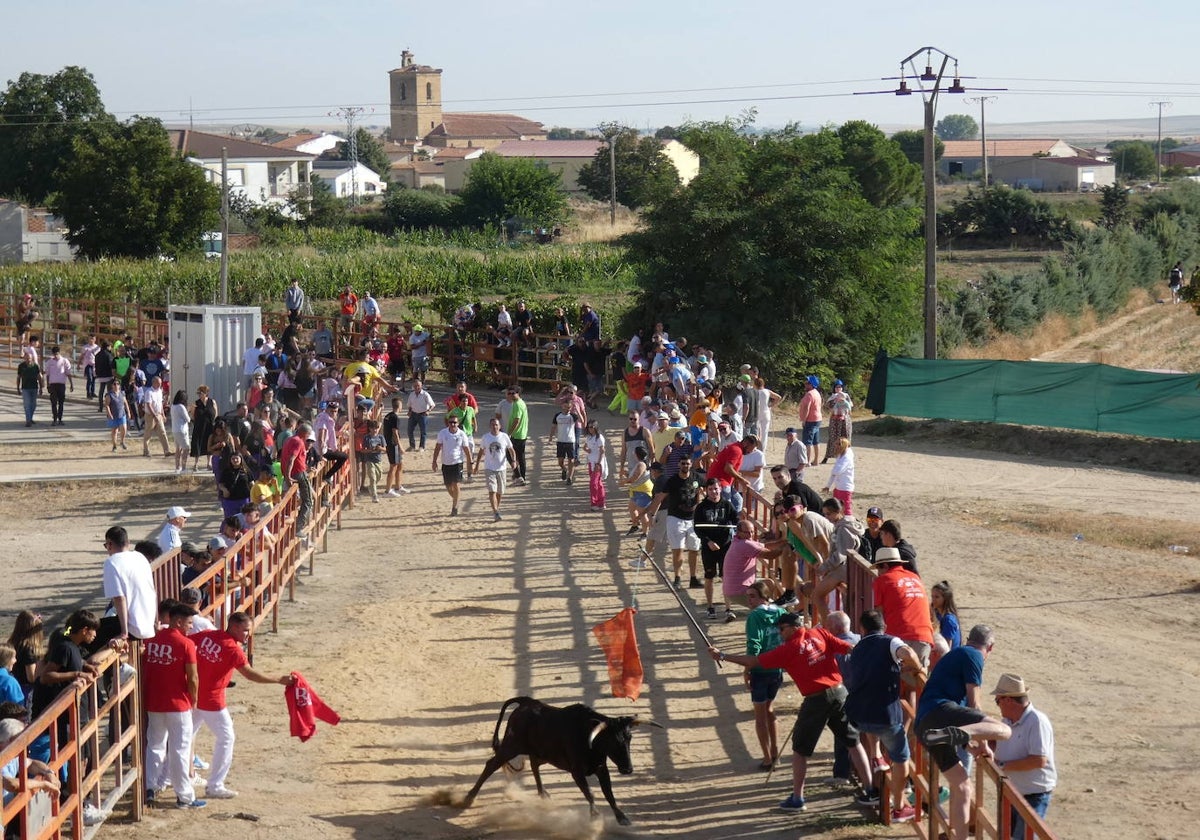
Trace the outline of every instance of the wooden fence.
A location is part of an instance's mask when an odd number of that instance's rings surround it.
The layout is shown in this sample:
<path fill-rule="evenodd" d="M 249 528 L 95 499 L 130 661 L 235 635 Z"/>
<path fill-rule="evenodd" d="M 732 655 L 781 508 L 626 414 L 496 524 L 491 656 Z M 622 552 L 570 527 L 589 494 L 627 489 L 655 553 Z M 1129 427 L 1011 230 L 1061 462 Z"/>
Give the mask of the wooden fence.
<path fill-rule="evenodd" d="M 84 826 L 83 809 L 85 802 L 108 812 L 128 794 L 132 819 L 140 820 L 144 806 L 143 763 L 143 726 L 138 669 L 123 679 L 120 658 L 107 651 L 100 658 L 101 677 L 86 687 L 65 691 L 9 745 L 0 752 L 0 767 L 15 759 L 19 767 L 20 791 L 2 808 L 4 831 L 15 825 L 22 840 L 45 840 L 67 835 L 76 840 L 89 840 L 99 826 Z M 241 610 L 251 615 L 255 629 L 269 622 L 271 631 L 276 631 L 281 600 L 294 600 L 295 576 L 306 562 L 311 575 L 319 546 L 326 551 L 329 528 L 341 526 L 341 510 L 353 506 L 356 471 L 352 457 L 344 468 L 330 475 L 327 462 L 314 480 L 314 507 L 308 541 L 296 533 L 295 522 L 299 506 L 298 488 L 291 486 L 271 512 L 227 549 L 223 557 L 190 583 L 208 596 L 201 613 L 223 628 L 230 613 Z M 57 802 L 44 793 L 31 793 L 25 780 L 29 746 L 43 737 L 50 742 L 50 766 L 67 781 Z M 182 587 L 179 554 L 178 549 L 157 559 L 151 566 L 158 599 L 178 596 Z M 338 444 L 350 452 L 348 431 L 344 429 Z M 59 740 L 60 725 L 67 737 Z M 136 662 L 136 646 L 130 658 Z"/>

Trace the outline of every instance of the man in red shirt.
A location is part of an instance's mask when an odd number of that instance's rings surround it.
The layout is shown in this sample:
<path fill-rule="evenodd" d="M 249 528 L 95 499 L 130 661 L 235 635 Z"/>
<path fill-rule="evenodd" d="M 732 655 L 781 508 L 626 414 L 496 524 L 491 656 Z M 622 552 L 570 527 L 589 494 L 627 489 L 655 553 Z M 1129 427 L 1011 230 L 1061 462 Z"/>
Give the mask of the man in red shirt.
<path fill-rule="evenodd" d="M 177 807 L 182 809 L 201 808 L 208 803 L 196 799 L 191 779 L 192 709 L 196 703 L 198 688 L 196 645 L 185 635 L 196 612 L 192 607 L 176 602 L 169 609 L 167 626 L 144 644 L 141 669 L 144 694 L 144 706 L 147 714 L 146 757 L 147 803 L 153 803 L 156 791 L 164 789 L 168 780 L 174 789 Z"/>
<path fill-rule="evenodd" d="M 204 724 L 213 732 L 215 742 L 206 794 L 209 799 L 230 799 L 238 793 L 226 787 L 224 783 L 232 762 L 235 737 L 232 719 L 226 705 L 225 691 L 235 669 L 245 678 L 255 683 L 288 685 L 294 680 L 289 673 L 276 678 L 266 676 L 249 667 L 247 657 L 243 649 L 251 634 L 253 626 L 252 620 L 245 612 L 234 612 L 229 617 L 226 631 L 215 630 L 199 633 L 190 637 L 196 646 L 199 688 L 196 706 L 192 712 L 193 734 Z"/>
<path fill-rule="evenodd" d="M 359 298 L 352 290 L 351 285 L 346 285 L 338 297 L 339 305 L 339 317 L 343 343 L 349 343 L 349 336 L 353 320 L 358 310 Z"/>
<path fill-rule="evenodd" d="M 280 454 L 281 471 L 286 480 L 297 485 L 300 498 L 300 505 L 296 522 L 296 534 L 304 535 L 313 511 L 313 491 L 307 463 L 307 442 L 313 428 L 307 423 L 302 423 L 297 426 L 296 433 L 289 437 L 285 443 Z"/>
<path fill-rule="evenodd" d="M 892 547 L 885 547 L 878 550 L 874 556 L 873 567 L 881 569 L 873 584 L 873 595 L 874 605 L 883 615 L 889 634 L 899 638 L 917 654 L 923 668 L 928 668 L 933 638 L 929 599 L 920 576 L 906 568 L 899 550 Z"/>
<path fill-rule="evenodd" d="M 828 726 L 838 743 L 847 749 L 860 780 L 871 780 L 866 753 L 859 740 L 859 733 L 846 716 L 844 706 L 847 694 L 835 655 L 849 653 L 853 646 L 822 627 L 805 627 L 803 615 L 785 612 L 776 620 L 783 641 L 780 645 L 757 655 L 724 654 L 713 646 L 708 650 L 715 661 L 729 661 L 747 668 L 784 668 L 792 678 L 803 697 L 793 734 L 792 754 L 793 793 L 778 806 L 783 811 L 796 812 L 805 811 L 804 789 L 808 759 L 812 756 L 823 729 Z M 859 801 L 870 802 L 865 790 Z"/>
<path fill-rule="evenodd" d="M 708 470 L 707 475 L 717 479 L 721 486 L 721 497 L 733 505 L 735 512 L 740 513 L 743 505 L 743 501 L 740 493 L 733 484 L 734 477 L 738 475 L 744 456 L 744 449 L 741 441 L 735 441 L 727 445 L 718 452 L 711 462 Z"/>

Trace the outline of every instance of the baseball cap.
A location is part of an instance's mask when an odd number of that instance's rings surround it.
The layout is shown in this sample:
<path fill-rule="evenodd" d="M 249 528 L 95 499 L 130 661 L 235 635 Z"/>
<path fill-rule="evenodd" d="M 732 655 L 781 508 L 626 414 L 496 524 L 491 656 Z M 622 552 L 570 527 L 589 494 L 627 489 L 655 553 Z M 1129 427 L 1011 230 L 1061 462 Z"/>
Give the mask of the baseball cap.
<path fill-rule="evenodd" d="M 208 544 L 208 550 L 219 550 L 227 548 L 229 544 L 227 540 L 220 536 L 216 536 L 211 538 Z"/>
<path fill-rule="evenodd" d="M 835 385 L 833 386 L 840 386 L 844 387 L 844 382 L 840 379 L 835 379 L 833 384 Z"/>
<path fill-rule="evenodd" d="M 179 600 L 183 603 L 191 605 L 200 603 L 203 597 L 201 592 L 198 588 L 192 587 L 186 587 L 181 590 Z"/>
<path fill-rule="evenodd" d="M 190 512 L 180 506 L 171 506 L 166 513 L 166 518 L 168 520 L 181 517 L 186 518 L 191 516 Z"/>
<path fill-rule="evenodd" d="M 670 419 L 669 415 L 665 412 L 660 411 L 655 419 L 664 420 L 668 420 Z"/>
<path fill-rule="evenodd" d="M 810 375 L 807 377 L 807 381 L 812 387 L 817 388 L 820 384 L 820 380 L 818 376 L 814 375 Z"/>
<path fill-rule="evenodd" d="M 180 550 L 182 553 L 194 556 L 201 556 L 207 554 L 208 550 L 197 542 L 191 541 L 186 541 L 182 543 Z"/>
<path fill-rule="evenodd" d="M 880 507 L 870 507 L 866 513 L 866 518 L 884 518 Z"/>
<path fill-rule="evenodd" d="M 643 363 L 640 361 L 635 361 L 632 366 L 635 368 L 639 369 L 643 367 Z"/>
<path fill-rule="evenodd" d="M 424 329 L 423 325 L 418 324 L 413 327 L 414 332 L 420 332 L 424 331 Z"/>
<path fill-rule="evenodd" d="M 739 377 L 739 381 L 744 383 L 748 383 L 752 381 L 749 374 L 741 374 Z"/>
<path fill-rule="evenodd" d="M 787 612 L 783 612 L 776 620 L 776 626 L 780 627 L 785 626 L 789 626 L 798 627 L 803 626 L 804 620 L 803 616 L 799 613 Z"/>
<path fill-rule="evenodd" d="M 796 434 L 798 430 L 794 427 L 789 427 L 785 430 L 785 434 Z"/>

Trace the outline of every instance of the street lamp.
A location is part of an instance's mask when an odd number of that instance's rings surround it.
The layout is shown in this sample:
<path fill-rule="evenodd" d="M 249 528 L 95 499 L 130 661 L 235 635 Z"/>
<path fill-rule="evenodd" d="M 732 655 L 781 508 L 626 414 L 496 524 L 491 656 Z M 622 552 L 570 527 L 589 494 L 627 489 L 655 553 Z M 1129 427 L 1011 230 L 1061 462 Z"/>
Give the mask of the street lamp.
<path fill-rule="evenodd" d="M 925 278 L 923 311 L 924 315 L 924 358 L 937 359 L 936 337 L 937 289 L 936 171 L 934 129 L 938 94 L 942 91 L 942 83 L 948 66 L 952 62 L 954 66 L 953 82 L 945 89 L 945 93 L 962 94 L 967 90 L 962 84 L 957 59 L 939 48 L 926 45 L 900 61 L 899 87 L 891 91 L 874 91 L 869 93 L 889 93 L 899 96 L 908 96 L 914 92 L 907 82 L 910 78 L 922 95 L 924 106 L 923 168 L 924 180 Z M 927 57 L 924 70 L 918 74 L 914 59 L 923 54 Z M 933 62 L 935 52 L 942 59 L 935 73 Z"/>

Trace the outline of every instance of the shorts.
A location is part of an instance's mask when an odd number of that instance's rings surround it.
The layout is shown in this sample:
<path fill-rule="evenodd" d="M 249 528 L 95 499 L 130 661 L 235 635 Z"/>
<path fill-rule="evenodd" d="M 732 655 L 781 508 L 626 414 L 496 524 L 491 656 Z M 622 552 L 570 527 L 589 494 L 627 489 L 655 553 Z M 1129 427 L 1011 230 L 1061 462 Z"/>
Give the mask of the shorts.
<path fill-rule="evenodd" d="M 401 465 L 403 461 L 403 453 L 401 447 L 393 444 L 386 447 L 388 463 L 392 466 Z"/>
<path fill-rule="evenodd" d="M 890 762 L 895 763 L 902 763 L 910 760 L 910 755 L 906 733 L 903 725 L 890 726 L 886 725 L 857 725 L 860 734 L 875 736 L 879 741 Z"/>
<path fill-rule="evenodd" d="M 501 494 L 506 490 L 507 470 L 503 469 L 499 470 L 486 470 L 485 473 L 488 493 L 494 493 Z"/>
<path fill-rule="evenodd" d="M 766 703 L 774 700 L 783 683 L 783 673 L 777 670 L 761 671 L 751 670 L 749 684 L 752 703 Z"/>
<path fill-rule="evenodd" d="M 641 492 L 633 492 L 631 498 L 633 504 L 640 509 L 645 509 L 650 505 L 652 498 L 649 494 Z"/>
<path fill-rule="evenodd" d="M 107 420 L 107 428 L 114 429 L 126 426 L 128 423 L 128 419 L 124 417 L 112 418 Z"/>
<path fill-rule="evenodd" d="M 820 421 L 814 421 L 812 422 L 804 422 L 802 427 L 801 442 L 807 446 L 815 446 L 819 445 L 820 429 Z"/>
<path fill-rule="evenodd" d="M 685 549 L 689 551 L 698 551 L 700 547 L 700 541 L 694 530 L 693 520 L 679 518 L 668 515 L 666 519 L 666 533 L 669 546 L 672 550 Z"/>
<path fill-rule="evenodd" d="M 448 486 L 462 482 L 463 474 L 463 463 L 456 464 L 443 464 L 441 469 L 444 484 Z"/>
<path fill-rule="evenodd" d="M 919 737 L 929 730 L 953 726 L 960 727 L 984 721 L 987 717 L 982 711 L 955 703 L 944 703 L 928 713 L 919 720 L 914 733 Z M 927 747 L 929 753 L 934 759 L 943 773 L 961 763 L 957 750 L 954 746 L 944 744 Z"/>
<path fill-rule="evenodd" d="M 635 399 L 631 397 L 626 400 L 626 412 L 640 412 L 641 408 L 641 399 Z"/>
<path fill-rule="evenodd" d="M 798 713 L 797 722 L 793 735 L 793 752 L 805 757 L 812 757 L 823 730 L 827 725 L 834 736 L 835 744 L 852 750 L 858 742 L 858 730 L 847 718 L 844 709 L 844 703 L 848 693 L 844 686 L 840 684 L 823 691 L 804 697 Z"/>
<path fill-rule="evenodd" d="M 727 545 L 716 551 L 710 550 L 706 544 L 702 544 L 701 555 L 705 579 L 710 580 L 714 579 L 721 574 L 724 559 L 728 549 Z"/>
<path fill-rule="evenodd" d="M 921 663 L 923 668 L 928 669 L 929 665 L 932 647 L 930 643 L 922 641 L 904 639 L 903 642 L 912 649 Z"/>
<path fill-rule="evenodd" d="M 659 510 L 652 520 L 647 536 L 647 540 L 655 542 L 656 544 L 665 542 L 667 537 L 666 524 L 667 516 L 664 510 Z"/>
<path fill-rule="evenodd" d="M 427 373 L 430 367 L 430 358 L 427 356 L 413 357 L 413 369 L 415 373 Z"/>
<path fill-rule="evenodd" d="M 559 441 L 556 445 L 556 457 L 559 459 L 574 459 L 574 448 L 575 444 L 572 442 L 563 442 Z"/>
<path fill-rule="evenodd" d="M 589 376 L 587 378 L 588 388 L 590 392 L 597 393 L 604 391 L 604 380 L 602 376 Z"/>

